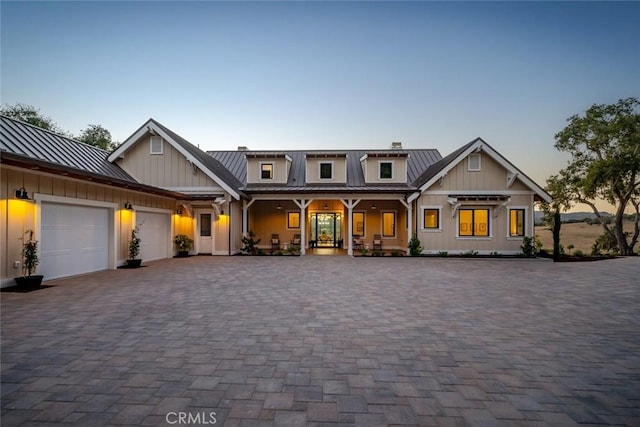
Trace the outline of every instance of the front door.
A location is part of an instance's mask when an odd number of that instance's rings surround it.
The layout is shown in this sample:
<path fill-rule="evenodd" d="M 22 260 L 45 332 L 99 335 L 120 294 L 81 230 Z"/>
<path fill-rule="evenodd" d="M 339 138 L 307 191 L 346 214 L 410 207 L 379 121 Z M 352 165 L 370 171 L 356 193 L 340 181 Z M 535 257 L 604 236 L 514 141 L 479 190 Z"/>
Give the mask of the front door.
<path fill-rule="evenodd" d="M 198 253 L 203 254 L 212 254 L 213 249 L 212 230 L 213 232 L 212 221 L 212 211 L 201 211 L 197 213 L 197 249 Z"/>
<path fill-rule="evenodd" d="M 338 247 L 341 242 L 341 213 L 312 213 L 310 223 L 311 239 L 318 247 Z"/>

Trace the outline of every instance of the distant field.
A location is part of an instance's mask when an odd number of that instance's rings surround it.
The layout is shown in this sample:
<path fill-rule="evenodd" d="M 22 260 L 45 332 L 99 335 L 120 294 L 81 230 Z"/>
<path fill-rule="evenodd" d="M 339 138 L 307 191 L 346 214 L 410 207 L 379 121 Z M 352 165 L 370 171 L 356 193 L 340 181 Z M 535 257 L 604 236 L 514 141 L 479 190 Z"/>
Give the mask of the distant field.
<path fill-rule="evenodd" d="M 590 255 L 592 246 L 595 241 L 604 231 L 601 225 L 591 225 L 582 222 L 574 223 L 562 224 L 561 231 L 561 243 L 565 248 L 572 243 L 575 247 L 573 250 L 579 249 Z M 553 241 L 551 228 L 544 226 L 535 226 L 535 233 L 539 236 L 544 248 L 553 249 Z M 633 230 L 633 221 L 625 221 L 625 230 L 629 231 Z"/>

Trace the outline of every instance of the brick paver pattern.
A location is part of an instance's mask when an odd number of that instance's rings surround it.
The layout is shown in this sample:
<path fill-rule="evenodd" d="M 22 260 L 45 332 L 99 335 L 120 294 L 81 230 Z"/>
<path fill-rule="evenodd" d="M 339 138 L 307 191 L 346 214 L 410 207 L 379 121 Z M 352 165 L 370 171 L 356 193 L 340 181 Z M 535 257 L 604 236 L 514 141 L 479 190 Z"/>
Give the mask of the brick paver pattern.
<path fill-rule="evenodd" d="M 113 270 L 51 282 L 57 286 L 26 294 L 1 293 L 2 425 L 176 425 L 179 412 L 204 425 L 248 426 L 331 425 L 377 426 L 382 425 L 640 425 L 640 258 L 585 263 L 553 263 L 547 260 L 414 258 L 303 257 L 194 257 L 153 262 L 138 270 Z"/>

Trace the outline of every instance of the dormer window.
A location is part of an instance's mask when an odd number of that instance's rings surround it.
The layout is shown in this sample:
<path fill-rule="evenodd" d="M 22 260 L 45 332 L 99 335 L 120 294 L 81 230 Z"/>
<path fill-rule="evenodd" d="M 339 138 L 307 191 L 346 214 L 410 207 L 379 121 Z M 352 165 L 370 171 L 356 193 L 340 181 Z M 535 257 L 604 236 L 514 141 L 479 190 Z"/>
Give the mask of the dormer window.
<path fill-rule="evenodd" d="M 329 162 L 321 162 L 319 166 L 320 166 L 320 179 L 332 179 L 333 177 L 333 163 Z"/>
<path fill-rule="evenodd" d="M 272 180 L 273 178 L 273 163 L 262 163 L 260 164 L 261 170 L 261 179 L 264 180 Z"/>
<path fill-rule="evenodd" d="M 481 158 L 480 154 L 470 154 L 468 158 L 468 171 L 480 171 L 481 169 Z"/>
<path fill-rule="evenodd" d="M 379 165 L 379 179 L 392 179 L 393 177 L 393 163 L 391 162 L 380 162 Z"/>
<path fill-rule="evenodd" d="M 159 155 L 163 154 L 163 141 L 161 136 L 151 136 L 150 141 L 150 154 L 155 155 Z"/>

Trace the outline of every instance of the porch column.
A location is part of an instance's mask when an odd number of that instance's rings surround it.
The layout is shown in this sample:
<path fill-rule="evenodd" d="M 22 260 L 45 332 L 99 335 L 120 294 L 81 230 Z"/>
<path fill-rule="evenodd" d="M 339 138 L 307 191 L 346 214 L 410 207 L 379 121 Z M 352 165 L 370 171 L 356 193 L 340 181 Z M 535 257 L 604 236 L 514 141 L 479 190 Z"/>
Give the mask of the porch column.
<path fill-rule="evenodd" d="M 340 200 L 343 204 L 348 210 L 348 221 L 347 219 L 348 228 L 347 232 L 348 244 L 347 248 L 348 250 L 348 255 L 351 256 L 353 255 L 353 231 L 352 218 L 353 220 L 352 212 L 354 207 L 359 203 L 361 199 L 353 200 L 354 199 L 341 200 Z"/>
<path fill-rule="evenodd" d="M 407 255 L 410 255 L 410 251 L 408 246 L 409 242 L 413 236 L 412 237 L 413 232 L 412 227 L 412 221 L 413 217 L 412 212 L 413 211 L 411 202 L 405 202 L 405 201 L 401 199 L 400 202 L 404 205 L 407 210 L 407 250 L 406 248 Z"/>
<path fill-rule="evenodd" d="M 248 224 L 249 220 L 248 215 L 248 210 L 250 206 L 254 203 L 255 199 L 253 199 L 249 201 L 243 199 L 242 216 L 242 236 L 246 236 L 248 232 Z"/>
<path fill-rule="evenodd" d="M 300 252 L 301 256 L 306 255 L 306 209 L 314 199 L 308 200 L 302 199 L 298 201 L 294 199 L 294 203 L 300 208 L 301 212 L 300 225 L 301 237 L 300 248 Z"/>

